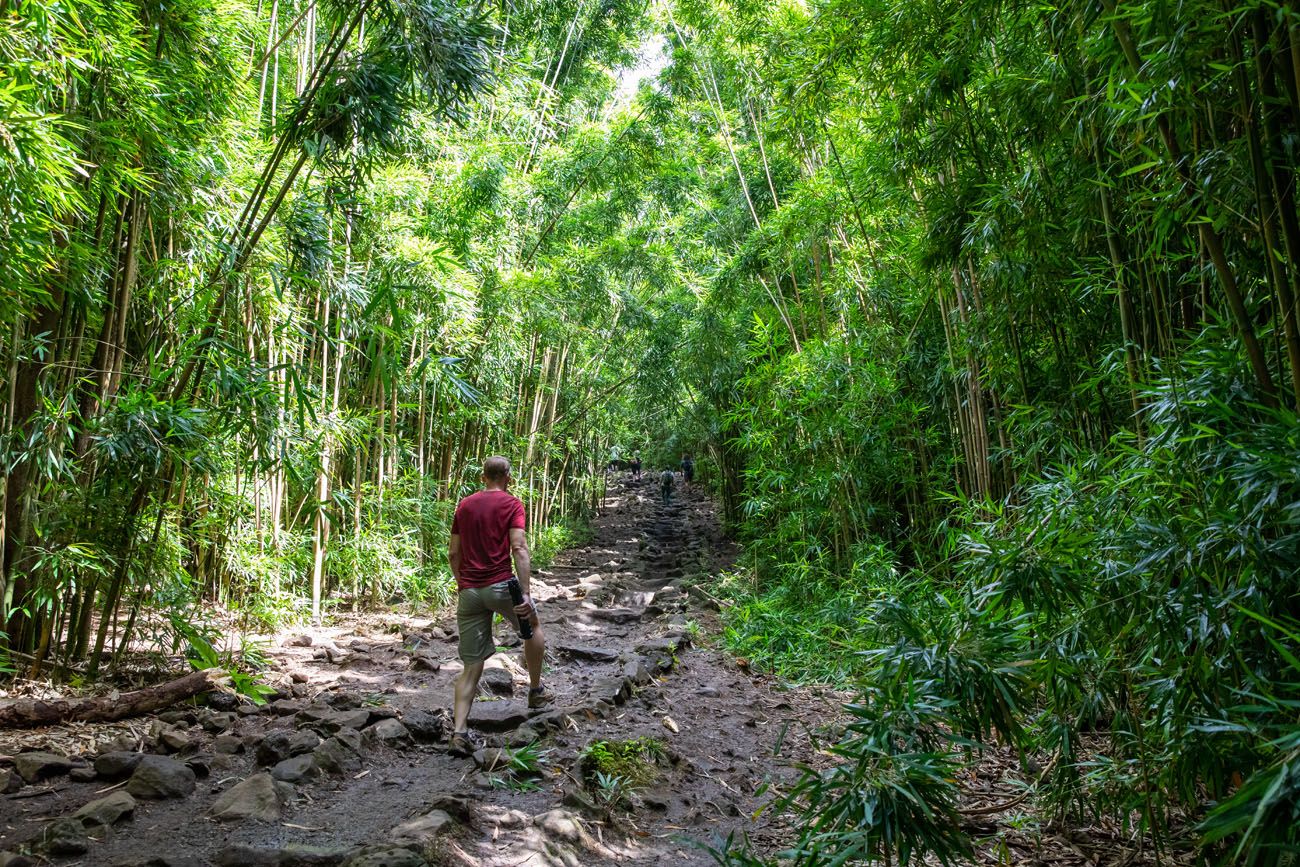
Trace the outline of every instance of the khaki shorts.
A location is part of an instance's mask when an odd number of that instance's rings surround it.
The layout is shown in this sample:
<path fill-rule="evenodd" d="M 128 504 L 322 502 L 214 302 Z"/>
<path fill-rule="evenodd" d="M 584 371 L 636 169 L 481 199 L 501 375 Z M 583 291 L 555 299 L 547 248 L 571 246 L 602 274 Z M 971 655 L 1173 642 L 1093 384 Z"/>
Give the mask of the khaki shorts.
<path fill-rule="evenodd" d="M 514 612 L 514 606 L 507 586 L 508 579 L 492 585 L 466 588 L 458 592 L 457 621 L 459 636 L 458 652 L 461 660 L 467 664 L 481 663 L 496 652 L 492 629 L 494 614 L 501 614 L 512 629 L 518 630 L 519 618 Z"/>

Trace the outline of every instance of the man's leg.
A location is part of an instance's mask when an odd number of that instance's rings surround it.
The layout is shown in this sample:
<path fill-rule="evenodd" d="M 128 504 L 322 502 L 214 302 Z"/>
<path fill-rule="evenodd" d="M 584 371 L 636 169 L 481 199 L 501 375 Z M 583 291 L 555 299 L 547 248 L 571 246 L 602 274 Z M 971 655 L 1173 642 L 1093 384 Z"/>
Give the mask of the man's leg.
<path fill-rule="evenodd" d="M 533 629 L 532 637 L 524 641 L 524 655 L 530 683 L 530 689 L 537 690 L 540 685 L 545 647 L 544 638 L 538 618 L 534 616 L 530 621 Z"/>
<path fill-rule="evenodd" d="M 481 660 L 477 662 L 465 664 L 463 671 L 454 682 L 454 719 L 453 732 L 467 732 L 468 718 L 473 700 L 475 696 L 485 662 Z"/>

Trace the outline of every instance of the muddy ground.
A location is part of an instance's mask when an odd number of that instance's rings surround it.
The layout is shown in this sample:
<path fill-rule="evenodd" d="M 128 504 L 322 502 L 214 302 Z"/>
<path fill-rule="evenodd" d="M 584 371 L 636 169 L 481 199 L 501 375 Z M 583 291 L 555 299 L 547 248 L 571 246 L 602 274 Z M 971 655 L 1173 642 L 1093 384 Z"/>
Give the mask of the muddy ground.
<path fill-rule="evenodd" d="M 36 864 L 159 867 L 412 867 L 537 867 L 716 863 L 708 850 L 730 835 L 747 836 L 757 853 L 774 854 L 794 840 L 793 819 L 766 808 L 804 762 L 824 767 L 832 758 L 817 749 L 818 735 L 842 720 L 846 694 L 820 688 L 794 688 L 757 673 L 723 651 L 713 584 L 738 553 L 721 534 L 712 505 L 700 490 L 685 490 L 665 507 L 649 481 L 613 484 L 588 544 L 562 553 L 533 579 L 548 645 L 545 681 L 557 698 L 546 711 L 529 712 L 518 637 L 498 623 L 499 653 L 490 661 L 470 720 L 484 746 L 472 759 L 451 756 L 446 747 L 452 681 L 459 671 L 453 612 L 432 619 L 393 614 L 276 636 L 269 652 L 277 695 L 264 708 L 215 692 L 205 702 L 122 723 L 0 732 L 0 867 Z M 961 776 L 962 820 L 980 864 L 1099 866 L 1191 862 L 1190 850 L 1156 855 L 1142 835 L 1112 823 L 1060 824 L 1036 810 L 1018 755 L 989 748 Z M 632 786 L 597 777 L 585 757 L 599 744 L 643 744 Z"/>

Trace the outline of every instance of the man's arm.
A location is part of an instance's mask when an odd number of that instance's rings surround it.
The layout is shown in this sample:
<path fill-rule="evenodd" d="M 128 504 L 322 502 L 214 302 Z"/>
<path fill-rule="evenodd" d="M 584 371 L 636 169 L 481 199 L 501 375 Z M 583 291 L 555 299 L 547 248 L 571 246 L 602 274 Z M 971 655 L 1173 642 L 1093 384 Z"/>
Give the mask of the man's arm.
<path fill-rule="evenodd" d="M 460 572 L 462 561 L 461 545 L 460 536 L 457 534 L 450 535 L 448 559 L 453 577 L 457 582 L 458 586 L 460 582 Z"/>
<path fill-rule="evenodd" d="M 508 531 L 512 556 L 516 572 L 518 578 L 529 609 L 527 614 L 531 616 L 531 597 L 530 593 L 531 575 L 531 557 L 524 529 L 512 528 Z M 517 606 L 515 611 L 522 616 L 526 616 Z"/>

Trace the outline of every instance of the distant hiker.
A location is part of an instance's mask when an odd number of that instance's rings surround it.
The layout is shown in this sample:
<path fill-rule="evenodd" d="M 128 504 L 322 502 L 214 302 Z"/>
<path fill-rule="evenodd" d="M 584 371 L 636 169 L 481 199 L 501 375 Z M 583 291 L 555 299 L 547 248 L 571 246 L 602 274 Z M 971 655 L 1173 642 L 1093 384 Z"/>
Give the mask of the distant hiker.
<path fill-rule="evenodd" d="M 639 454 L 634 454 L 630 464 L 631 472 L 631 476 L 634 481 L 640 481 L 642 465 Z"/>
<path fill-rule="evenodd" d="M 672 495 L 675 484 L 675 476 L 672 470 L 666 468 L 660 475 L 660 484 L 662 500 L 663 505 L 667 506 L 671 503 Z"/>
<path fill-rule="evenodd" d="M 530 593 L 531 563 L 525 532 L 526 524 L 523 503 L 507 491 L 512 480 L 510 463 L 505 457 L 493 456 L 484 461 L 481 479 L 485 489 L 463 499 L 456 508 L 449 543 L 449 563 L 458 588 L 457 623 L 459 634 L 459 655 L 465 667 L 454 683 L 454 726 L 449 748 L 454 755 L 470 755 L 475 748 L 468 735 L 468 718 L 485 662 L 495 651 L 492 624 L 496 613 L 518 630 L 520 617 L 528 617 L 534 634 L 524 642 L 524 654 L 530 681 L 528 707 L 543 707 L 552 697 L 540 684 L 545 643 Z M 522 605 L 513 605 L 508 587 L 512 558 L 524 596 Z"/>
<path fill-rule="evenodd" d="M 620 468 L 622 463 L 621 459 L 622 451 L 620 446 L 616 444 L 610 447 L 610 455 L 608 467 L 610 472 L 615 472 Z"/>
<path fill-rule="evenodd" d="M 693 460 L 689 454 L 683 454 L 680 465 L 684 482 L 689 483 L 693 482 L 694 468 L 694 464 Z"/>

